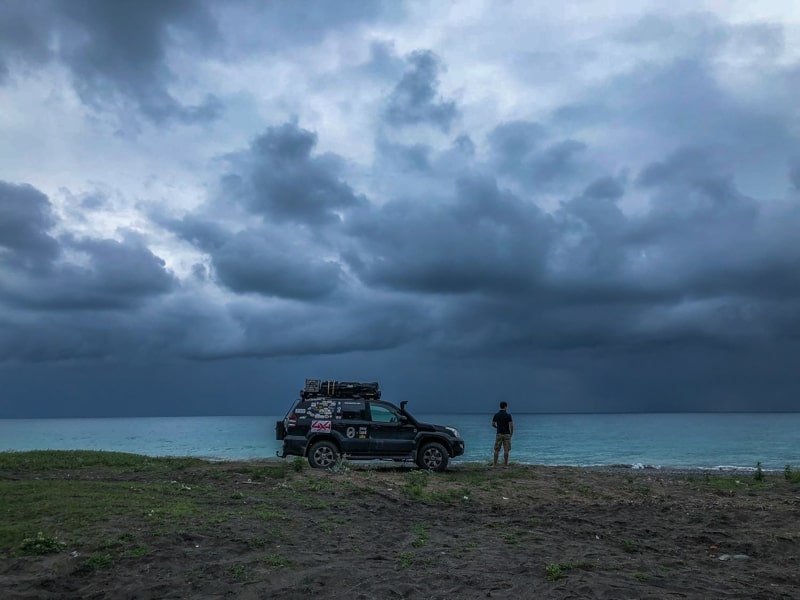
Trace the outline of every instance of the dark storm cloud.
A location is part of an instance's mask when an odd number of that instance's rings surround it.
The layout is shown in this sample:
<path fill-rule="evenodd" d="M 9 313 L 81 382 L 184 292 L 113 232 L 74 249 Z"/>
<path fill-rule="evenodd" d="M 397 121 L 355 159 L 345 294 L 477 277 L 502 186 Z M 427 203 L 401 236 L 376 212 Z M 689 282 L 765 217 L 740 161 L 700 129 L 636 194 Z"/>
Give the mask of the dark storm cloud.
<path fill-rule="evenodd" d="M 50 233 L 56 222 L 49 199 L 33 187 L 0 182 L 0 307 L 3 302 L 18 307 L 57 309 L 95 309 L 129 307 L 148 297 L 168 292 L 176 285 L 175 279 L 164 267 L 164 261 L 152 253 L 136 236 L 128 235 L 121 241 L 94 238 L 54 237 Z"/>
<path fill-rule="evenodd" d="M 339 222 L 339 211 L 363 205 L 367 200 L 356 192 L 342 179 L 343 160 L 334 154 L 311 154 L 317 142 L 316 134 L 301 128 L 296 123 L 287 123 L 278 127 L 272 127 L 254 140 L 248 150 L 229 157 L 232 169 L 222 182 L 220 203 L 232 202 L 240 204 L 253 212 L 275 220 L 315 224 Z"/>
<path fill-rule="evenodd" d="M 241 293 L 252 292 L 264 295 L 303 300 L 311 300 L 329 295 L 338 287 L 342 278 L 342 271 L 338 263 L 309 256 L 303 256 L 301 248 L 295 247 L 284 238 L 270 235 L 266 232 L 247 231 L 238 233 L 213 252 L 211 256 L 218 280 L 233 291 Z"/>
<path fill-rule="evenodd" d="M 407 57 L 408 67 L 390 95 L 384 114 L 385 119 L 389 124 L 400 127 L 408 125 L 430 124 L 447 133 L 458 113 L 455 102 L 441 98 L 439 94 L 439 74 L 442 68 L 439 58 L 429 50 L 417 50 Z"/>
<path fill-rule="evenodd" d="M 13 67 L 20 65 L 40 65 L 46 62 L 52 56 L 48 38 L 41 33 L 50 29 L 50 7 L 43 3 L 13 2 L 5 2 L 0 8 L 0 85 L 8 77 Z"/>
<path fill-rule="evenodd" d="M 151 0 L 108 2 L 101 0 L 77 0 L 73 2 L 33 3 L 5 3 L 0 10 L 0 32 L 7 30 L 0 47 L 11 60 L 41 66 L 50 56 L 55 56 L 70 70 L 76 91 L 84 102 L 97 107 L 127 109 L 127 102 L 148 118 L 159 123 L 174 120 L 189 122 L 207 121 L 217 117 L 221 109 L 220 101 L 210 94 L 200 105 L 184 105 L 169 92 L 169 84 L 175 77 L 166 64 L 168 45 L 178 38 L 185 44 L 194 39 L 197 51 L 212 43 L 216 35 L 216 26 L 207 11 L 204 3 L 181 0 L 162 2 Z M 0 74 L 9 67 L 0 62 Z"/>
<path fill-rule="evenodd" d="M 418 303 L 400 299 L 391 300 L 348 294 L 326 305 L 292 304 L 278 306 L 268 312 L 245 305 L 232 307 L 230 313 L 242 332 L 242 339 L 232 348 L 215 347 L 205 344 L 189 351 L 189 355 L 202 360 L 216 360 L 237 357 L 268 357 L 336 354 L 367 350 L 387 350 L 411 343 L 417 343 L 430 333 L 430 320 Z"/>
<path fill-rule="evenodd" d="M 361 240 L 361 248 L 348 256 L 351 267 L 368 283 L 395 289 L 427 293 L 464 293 L 481 290 L 505 293 L 531 289 L 539 276 L 550 233 L 547 218 L 536 206 L 498 188 L 493 178 L 471 177 L 458 180 L 453 198 L 447 201 L 430 202 L 394 201 L 368 212 L 359 213 L 348 225 L 352 235 Z"/>
<path fill-rule="evenodd" d="M 786 126 L 793 113 L 798 82 L 796 65 L 781 66 L 776 58 L 783 47 L 784 29 L 776 25 L 731 25 L 709 15 L 696 14 L 678 18 L 656 17 L 648 18 L 622 34 L 623 47 L 634 53 L 660 51 L 659 60 L 644 61 L 637 66 L 607 79 L 587 90 L 581 101 L 559 108 L 555 113 L 557 123 L 576 129 L 601 126 L 615 132 L 615 139 L 622 140 L 629 136 L 632 144 L 651 154 L 662 155 L 682 146 L 713 147 L 719 159 L 743 177 L 757 178 L 758 183 L 775 180 L 777 166 L 797 147 L 798 139 L 792 128 Z M 766 100 L 756 101 L 735 88 L 744 84 L 738 78 L 758 71 L 758 93 Z"/>
<path fill-rule="evenodd" d="M 537 123 L 522 121 L 516 121 L 500 124 L 488 136 L 489 145 L 492 152 L 494 167 L 498 173 L 507 176 L 531 188 L 542 189 L 566 180 L 572 180 L 579 167 L 579 159 L 588 147 L 582 142 L 571 139 L 552 141 L 545 127 Z"/>
<path fill-rule="evenodd" d="M 0 260 L 0 264 L 19 264 L 30 267 L 49 263 L 58 254 L 58 243 L 48 232 L 55 222 L 50 202 L 44 194 L 29 185 L 17 185 L 0 181 Z"/>

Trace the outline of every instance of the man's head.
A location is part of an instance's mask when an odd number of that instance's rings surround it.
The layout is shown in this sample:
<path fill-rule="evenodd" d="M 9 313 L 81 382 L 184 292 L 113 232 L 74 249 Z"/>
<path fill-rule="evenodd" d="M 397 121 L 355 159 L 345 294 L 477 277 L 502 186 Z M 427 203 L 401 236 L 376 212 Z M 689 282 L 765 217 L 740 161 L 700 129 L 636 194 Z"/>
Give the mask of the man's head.
<path fill-rule="evenodd" d="M 506 401 L 501 401 L 499 405 L 500 409 L 502 410 L 506 410 L 508 405 Z"/>

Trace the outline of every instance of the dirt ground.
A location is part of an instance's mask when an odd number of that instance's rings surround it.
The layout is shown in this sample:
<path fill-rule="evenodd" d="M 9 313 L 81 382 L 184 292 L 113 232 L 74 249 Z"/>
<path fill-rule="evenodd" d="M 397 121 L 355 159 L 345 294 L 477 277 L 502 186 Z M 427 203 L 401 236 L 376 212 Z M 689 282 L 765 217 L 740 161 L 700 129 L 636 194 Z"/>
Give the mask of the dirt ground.
<path fill-rule="evenodd" d="M 312 471 L 293 462 L 167 464 L 124 467 L 103 465 L 49 468 L 0 462 L 0 598 L 408 598 L 800 598 L 800 485 L 774 473 L 757 482 L 751 474 L 718 474 L 516 466 L 494 469 L 481 465 L 460 465 L 441 475 L 404 468 L 371 468 L 343 465 L 339 472 Z"/>

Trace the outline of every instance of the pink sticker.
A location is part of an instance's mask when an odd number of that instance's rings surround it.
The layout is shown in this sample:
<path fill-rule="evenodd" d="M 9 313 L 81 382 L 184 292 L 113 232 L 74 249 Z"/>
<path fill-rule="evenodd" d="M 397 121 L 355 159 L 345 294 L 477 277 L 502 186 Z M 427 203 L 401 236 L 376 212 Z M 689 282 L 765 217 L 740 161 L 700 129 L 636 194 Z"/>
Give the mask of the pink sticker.
<path fill-rule="evenodd" d="M 311 427 L 311 432 L 326 433 L 331 433 L 331 421 L 313 421 Z"/>

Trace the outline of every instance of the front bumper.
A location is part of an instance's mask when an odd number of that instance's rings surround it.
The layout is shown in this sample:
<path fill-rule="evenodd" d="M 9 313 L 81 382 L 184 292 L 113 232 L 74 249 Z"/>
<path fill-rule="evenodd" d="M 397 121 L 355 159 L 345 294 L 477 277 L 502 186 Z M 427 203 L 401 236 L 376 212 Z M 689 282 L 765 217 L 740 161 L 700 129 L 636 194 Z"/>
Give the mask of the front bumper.
<path fill-rule="evenodd" d="M 463 440 L 456 440 L 451 443 L 452 449 L 452 456 L 455 457 L 463 455 L 465 451 L 465 445 Z"/>

